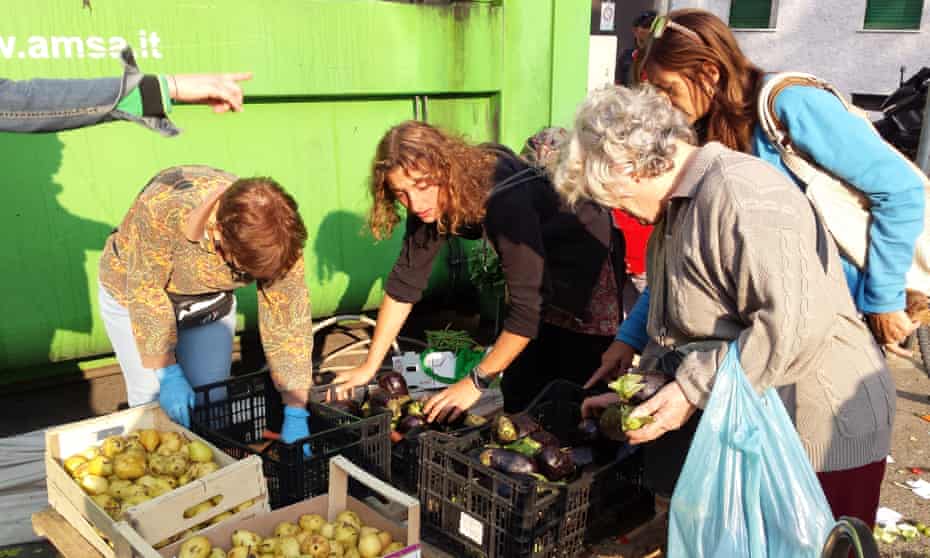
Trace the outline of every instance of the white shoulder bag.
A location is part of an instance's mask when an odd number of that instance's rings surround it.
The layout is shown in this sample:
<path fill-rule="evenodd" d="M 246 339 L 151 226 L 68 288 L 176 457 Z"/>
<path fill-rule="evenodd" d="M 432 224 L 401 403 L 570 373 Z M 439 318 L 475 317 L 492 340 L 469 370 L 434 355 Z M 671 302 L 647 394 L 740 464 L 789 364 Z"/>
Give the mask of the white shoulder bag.
<path fill-rule="evenodd" d="M 819 213 L 841 251 L 852 264 L 861 269 L 866 266 L 869 242 L 869 230 L 872 219 L 869 200 L 859 189 L 821 168 L 805 154 L 798 150 L 791 141 L 788 130 L 779 122 L 775 113 L 775 100 L 778 94 L 788 86 L 797 85 L 816 87 L 834 94 L 849 112 L 861 118 L 872 125 L 865 112 L 847 102 L 832 85 L 812 75 L 787 71 L 770 77 L 760 92 L 758 104 L 758 113 L 761 127 L 767 137 L 779 152 L 783 162 L 799 180 L 806 185 L 805 192 L 815 210 Z M 906 289 L 930 295 L 930 232 L 926 226 L 930 215 L 930 198 L 925 205 L 924 229 L 916 240 L 914 259 L 906 277 Z M 925 197 L 930 197 L 930 182 L 920 169 L 889 144 L 890 148 L 920 176 L 924 185 Z"/>

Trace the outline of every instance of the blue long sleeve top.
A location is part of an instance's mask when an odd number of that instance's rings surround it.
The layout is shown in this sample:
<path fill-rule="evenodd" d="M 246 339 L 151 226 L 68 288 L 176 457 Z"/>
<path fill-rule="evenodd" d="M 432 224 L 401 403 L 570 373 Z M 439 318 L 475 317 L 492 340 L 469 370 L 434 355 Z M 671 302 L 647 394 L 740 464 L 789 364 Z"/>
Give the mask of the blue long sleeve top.
<path fill-rule="evenodd" d="M 811 157 L 822 168 L 854 185 L 870 199 L 873 220 L 871 224 L 866 268 L 862 271 L 844 259 L 843 264 L 848 286 L 857 308 L 864 313 L 880 313 L 901 310 L 905 308 L 905 276 L 912 262 L 916 239 L 923 229 L 925 196 L 922 180 L 905 161 L 886 144 L 867 122 L 846 110 L 842 103 L 830 92 L 807 86 L 791 86 L 781 92 L 775 100 L 776 116 L 787 128 L 796 147 Z M 645 346 L 649 296 L 648 288 L 640 297 L 632 312 L 620 327 L 616 338 L 640 350 Z M 753 153 L 793 178 L 777 151 L 757 124 L 753 138 Z"/>

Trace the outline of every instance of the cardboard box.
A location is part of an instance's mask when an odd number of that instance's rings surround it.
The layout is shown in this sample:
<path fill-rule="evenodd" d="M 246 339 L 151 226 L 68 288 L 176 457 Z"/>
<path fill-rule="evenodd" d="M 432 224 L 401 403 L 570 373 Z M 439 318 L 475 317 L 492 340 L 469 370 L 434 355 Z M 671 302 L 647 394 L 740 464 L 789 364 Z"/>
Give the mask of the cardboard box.
<path fill-rule="evenodd" d="M 266 485 L 262 471 L 261 459 L 256 456 L 237 461 L 188 430 L 170 420 L 158 404 L 152 403 L 101 417 L 68 424 L 46 431 L 46 466 L 49 503 L 57 511 L 106 558 L 129 558 L 153 551 L 153 545 L 196 526 L 249 500 L 256 500 L 252 506 L 227 520 L 269 510 Z M 91 446 L 98 445 L 108 436 L 125 434 L 142 429 L 180 432 L 190 440 L 198 440 L 210 446 L 220 470 L 127 510 L 122 521 L 115 521 L 86 494 L 62 466 L 62 460 Z M 220 494 L 224 497 L 218 505 L 191 518 L 183 518 L 184 510 Z M 135 534 L 131 542 L 125 535 L 128 531 Z"/>
<path fill-rule="evenodd" d="M 228 552 L 231 547 L 231 536 L 236 529 L 247 529 L 263 537 L 272 536 L 274 528 L 278 523 L 285 521 L 296 523 L 302 514 L 319 514 L 331 521 L 342 511 L 346 509 L 356 512 L 364 525 L 370 525 L 389 532 L 394 540 L 404 543 L 406 547 L 402 550 L 391 554 L 388 558 L 420 558 L 420 508 L 418 500 L 403 493 L 359 468 L 343 457 L 338 455 L 330 460 L 329 494 L 315 497 L 271 512 L 256 511 L 235 521 L 230 519 L 197 534 L 208 538 L 213 546 L 218 546 Z M 349 476 L 391 500 L 406 508 L 406 525 L 387 518 L 365 504 L 348 495 L 348 482 Z M 144 554 L 142 558 L 176 558 L 183 540 L 160 550 Z M 137 533 L 128 533 L 129 538 L 138 537 Z"/>

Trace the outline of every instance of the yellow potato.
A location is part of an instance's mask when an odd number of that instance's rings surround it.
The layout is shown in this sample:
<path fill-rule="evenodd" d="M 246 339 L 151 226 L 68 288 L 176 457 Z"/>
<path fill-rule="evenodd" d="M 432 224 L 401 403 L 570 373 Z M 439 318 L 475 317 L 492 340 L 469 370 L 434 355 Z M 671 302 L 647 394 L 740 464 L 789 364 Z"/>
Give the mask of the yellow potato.
<path fill-rule="evenodd" d="M 121 454 L 116 457 L 113 462 L 113 471 L 118 478 L 128 480 L 135 480 L 145 475 L 146 469 L 146 465 L 144 460 L 136 454 Z"/>
<path fill-rule="evenodd" d="M 299 525 L 289 522 L 280 522 L 275 526 L 274 531 L 274 535 L 277 537 L 286 537 L 294 535 L 300 531 Z"/>
<path fill-rule="evenodd" d="M 248 547 L 240 546 L 233 546 L 226 555 L 226 558 L 251 558 L 255 556 L 254 554 L 250 554 L 250 550 Z"/>
<path fill-rule="evenodd" d="M 391 534 L 385 531 L 379 531 L 377 534 L 382 544 L 382 547 L 387 548 L 393 542 Z"/>
<path fill-rule="evenodd" d="M 213 458 L 213 451 L 206 443 L 196 440 L 189 443 L 188 446 L 188 453 L 191 461 L 198 462 L 210 462 Z"/>
<path fill-rule="evenodd" d="M 243 529 L 238 529 L 233 532 L 231 539 L 232 545 L 235 547 L 256 548 L 262 543 L 262 538 L 256 533 Z"/>
<path fill-rule="evenodd" d="M 214 507 L 212 503 L 208 501 L 200 503 L 185 510 L 183 513 L 184 518 L 192 518 L 196 516 L 213 507 Z"/>
<path fill-rule="evenodd" d="M 300 546 L 295 537 L 291 536 L 280 537 L 275 553 L 276 555 L 284 558 L 299 558 L 300 554 Z"/>
<path fill-rule="evenodd" d="M 104 441 L 100 449 L 101 454 L 109 458 L 113 458 L 114 457 L 125 449 L 125 443 L 122 437 L 118 436 L 108 436 Z"/>
<path fill-rule="evenodd" d="M 358 515 L 354 512 L 349 510 L 344 510 L 338 514 L 336 518 L 336 522 L 340 522 L 348 524 L 353 526 L 357 531 L 361 529 L 362 524 L 360 519 Z"/>
<path fill-rule="evenodd" d="M 167 431 L 159 433 L 160 439 L 160 445 L 158 449 L 158 452 L 163 455 L 169 455 L 179 451 L 185 440 L 180 433 L 172 431 Z"/>
<path fill-rule="evenodd" d="M 213 547 L 210 552 L 207 558 L 227 558 L 227 554 L 224 550 L 219 547 Z"/>
<path fill-rule="evenodd" d="M 207 538 L 203 536 L 196 536 L 186 540 L 182 543 L 179 551 L 178 558 L 208 558 L 212 546 Z"/>
<path fill-rule="evenodd" d="M 88 461 L 87 458 L 82 455 L 73 455 L 64 461 L 63 465 L 67 472 L 73 476 L 76 469 Z"/>
<path fill-rule="evenodd" d="M 94 475 L 106 477 L 114 473 L 113 466 L 113 460 L 103 455 L 100 455 L 87 462 L 88 471 Z"/>
<path fill-rule="evenodd" d="M 315 535 L 308 539 L 301 548 L 302 553 L 311 557 L 312 558 L 329 558 L 330 554 L 330 543 L 323 535 Z"/>
<path fill-rule="evenodd" d="M 154 452 L 158 447 L 160 443 L 160 437 L 158 432 L 154 430 L 143 430 L 138 432 L 140 442 L 148 452 Z"/>
<path fill-rule="evenodd" d="M 91 495 L 95 495 L 106 494 L 108 487 L 108 481 L 102 477 L 88 474 L 80 479 L 80 485 L 84 490 L 86 492 Z"/>

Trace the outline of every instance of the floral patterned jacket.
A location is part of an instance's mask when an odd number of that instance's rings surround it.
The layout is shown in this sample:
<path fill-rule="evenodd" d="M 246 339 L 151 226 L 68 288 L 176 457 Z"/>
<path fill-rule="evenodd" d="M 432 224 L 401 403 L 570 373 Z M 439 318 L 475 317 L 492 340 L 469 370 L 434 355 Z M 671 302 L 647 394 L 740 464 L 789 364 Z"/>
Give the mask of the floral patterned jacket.
<path fill-rule="evenodd" d="M 177 341 L 177 327 L 174 309 L 168 294 L 192 295 L 228 291 L 247 285 L 251 280 L 236 276 L 206 237 L 194 242 L 185 237 L 184 228 L 188 217 L 213 191 L 238 179 L 234 175 L 205 166 L 181 166 L 164 170 L 151 180 L 136 199 L 117 230 L 108 237 L 100 262 L 99 273 L 100 282 L 119 303 L 128 308 L 136 343 L 145 366 L 174 351 Z M 258 282 L 258 311 L 260 334 L 276 386 L 282 391 L 305 390 L 311 385 L 313 344 L 310 301 L 305 279 L 304 261 L 301 256 L 284 277 L 272 283 Z"/>

